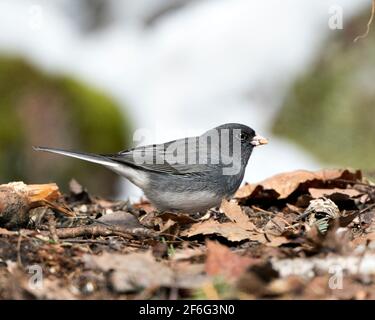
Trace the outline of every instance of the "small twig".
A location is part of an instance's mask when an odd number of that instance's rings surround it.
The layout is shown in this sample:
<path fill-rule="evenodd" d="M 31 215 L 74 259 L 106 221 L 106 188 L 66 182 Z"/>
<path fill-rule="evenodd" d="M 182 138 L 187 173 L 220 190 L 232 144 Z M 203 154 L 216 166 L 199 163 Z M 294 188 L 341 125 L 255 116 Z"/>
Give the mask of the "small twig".
<path fill-rule="evenodd" d="M 56 227 L 56 222 L 53 216 L 51 215 L 49 215 L 48 218 L 48 228 L 52 239 L 56 244 L 59 240 L 59 238 L 57 234 Z"/>
<path fill-rule="evenodd" d="M 254 205 L 252 205 L 251 208 L 264 213 L 271 215 L 275 215 L 275 213 L 270 211 L 268 211 L 259 207 L 258 207 Z"/>
<path fill-rule="evenodd" d="M 301 224 L 299 223 L 296 223 L 292 224 L 289 226 L 287 226 L 284 228 L 289 230 L 290 229 L 297 230 L 297 227 Z"/>
<path fill-rule="evenodd" d="M 63 243 L 60 244 L 62 245 L 66 245 L 76 243 L 92 244 L 96 244 L 109 245 L 109 243 L 110 241 L 105 240 L 87 239 L 65 239 Z"/>
<path fill-rule="evenodd" d="M 95 244 L 110 245 L 110 240 L 105 240 L 87 239 L 65 239 L 64 242 L 61 243 L 62 247 L 64 245 L 71 245 L 75 243 L 90 244 Z M 120 243 L 124 244 L 128 247 L 140 248 L 143 249 L 144 247 L 143 245 L 130 242 L 126 241 Z"/>
<path fill-rule="evenodd" d="M 305 211 L 305 212 L 300 215 L 301 216 L 296 217 L 295 222 L 299 221 L 307 217 L 311 212 L 309 212 Z"/>
<path fill-rule="evenodd" d="M 375 0 L 372 0 L 372 6 L 371 15 L 369 20 L 367 24 L 367 27 L 365 33 L 356 37 L 353 41 L 353 42 L 357 42 L 360 39 L 362 39 L 368 36 L 370 29 L 370 27 L 372 23 L 375 13 Z"/>
<path fill-rule="evenodd" d="M 57 236 L 62 239 L 69 238 L 74 238 L 84 236 L 106 236 L 115 235 L 123 237 L 131 240 L 134 236 L 141 237 L 156 237 L 158 234 L 154 231 L 143 228 L 127 229 L 115 226 L 105 226 L 98 224 L 96 225 L 90 225 L 68 228 L 61 228 L 56 230 Z"/>
<path fill-rule="evenodd" d="M 86 225 L 82 226 L 67 228 L 61 228 L 56 230 L 58 237 L 63 239 L 68 238 L 74 238 L 84 236 L 94 236 L 92 237 L 101 236 L 109 236 L 114 234 L 116 233 L 112 230 L 108 228 L 101 225 Z"/>
<path fill-rule="evenodd" d="M 180 241 L 170 240 L 166 240 L 167 243 L 178 243 L 182 241 L 186 241 L 185 240 L 175 235 L 167 233 L 162 232 L 162 233 L 159 234 L 159 236 L 166 236 L 171 237 Z"/>
<path fill-rule="evenodd" d="M 292 227 L 291 223 L 289 222 L 284 218 L 278 215 L 276 216 L 273 212 L 265 210 L 254 205 L 252 205 L 252 209 L 254 209 L 267 214 L 272 215 L 273 215 L 283 221 L 287 226 Z M 283 231 L 280 228 L 281 228 L 276 222 L 271 219 L 270 221 L 279 228 L 279 232 L 280 231 Z"/>
<path fill-rule="evenodd" d="M 75 217 L 75 213 L 70 210 L 65 204 L 61 205 L 59 205 L 50 201 L 46 200 L 48 199 L 43 199 L 43 200 L 38 202 L 40 203 L 38 204 L 48 206 L 49 208 L 54 209 L 67 216 L 71 217 Z"/>
<path fill-rule="evenodd" d="M 362 214 L 370 210 L 375 207 L 375 203 L 373 204 L 372 204 L 365 208 L 359 211 L 358 215 Z"/>
<path fill-rule="evenodd" d="M 284 218 L 278 215 L 277 218 L 278 218 L 284 222 L 287 226 L 291 226 L 293 225 Z"/>

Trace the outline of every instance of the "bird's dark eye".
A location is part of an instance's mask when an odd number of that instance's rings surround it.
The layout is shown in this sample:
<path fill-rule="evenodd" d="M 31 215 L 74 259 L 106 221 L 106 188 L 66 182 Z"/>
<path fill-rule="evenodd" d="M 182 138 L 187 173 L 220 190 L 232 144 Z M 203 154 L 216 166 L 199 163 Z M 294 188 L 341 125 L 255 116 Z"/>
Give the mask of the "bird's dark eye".
<path fill-rule="evenodd" d="M 244 133 L 241 133 L 240 136 L 241 141 L 247 141 L 249 138 L 248 134 Z"/>

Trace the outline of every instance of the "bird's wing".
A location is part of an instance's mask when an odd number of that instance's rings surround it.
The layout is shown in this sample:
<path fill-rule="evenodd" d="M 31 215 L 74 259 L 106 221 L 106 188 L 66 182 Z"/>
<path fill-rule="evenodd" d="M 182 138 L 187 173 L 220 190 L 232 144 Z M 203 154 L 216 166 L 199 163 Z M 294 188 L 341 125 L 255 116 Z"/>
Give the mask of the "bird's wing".
<path fill-rule="evenodd" d="M 198 174 L 212 170 L 214 164 L 218 163 L 220 159 L 218 149 L 210 147 L 210 142 L 206 145 L 203 143 L 199 143 L 198 137 L 187 138 L 171 141 L 163 144 L 155 145 L 151 145 L 139 147 L 112 155 L 104 155 L 111 160 L 140 168 L 145 170 L 164 173 L 181 175 L 192 174 Z"/>

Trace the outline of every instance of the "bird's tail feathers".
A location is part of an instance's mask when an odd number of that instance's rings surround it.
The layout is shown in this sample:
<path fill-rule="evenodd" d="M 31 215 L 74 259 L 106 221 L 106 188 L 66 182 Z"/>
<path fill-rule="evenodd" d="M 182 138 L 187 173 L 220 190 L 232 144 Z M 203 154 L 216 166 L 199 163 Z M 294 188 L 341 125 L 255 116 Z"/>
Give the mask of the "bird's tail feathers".
<path fill-rule="evenodd" d="M 40 151 L 58 154 L 83 160 L 94 163 L 100 164 L 109 167 L 118 167 L 118 163 L 115 162 L 110 159 L 109 159 L 104 156 L 95 154 L 79 152 L 70 151 L 59 149 L 54 148 L 38 147 L 34 147 L 32 148 L 36 151 Z"/>

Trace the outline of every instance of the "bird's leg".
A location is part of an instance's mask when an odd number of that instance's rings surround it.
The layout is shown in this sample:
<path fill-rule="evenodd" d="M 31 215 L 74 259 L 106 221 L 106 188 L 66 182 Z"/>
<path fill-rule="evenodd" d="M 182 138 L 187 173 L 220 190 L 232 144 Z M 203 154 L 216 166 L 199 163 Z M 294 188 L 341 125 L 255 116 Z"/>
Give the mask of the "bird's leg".
<path fill-rule="evenodd" d="M 209 209 L 207 212 L 203 213 L 199 213 L 200 217 L 199 220 L 207 220 L 211 217 L 217 218 L 218 214 L 219 216 L 219 211 L 213 209 Z"/>

